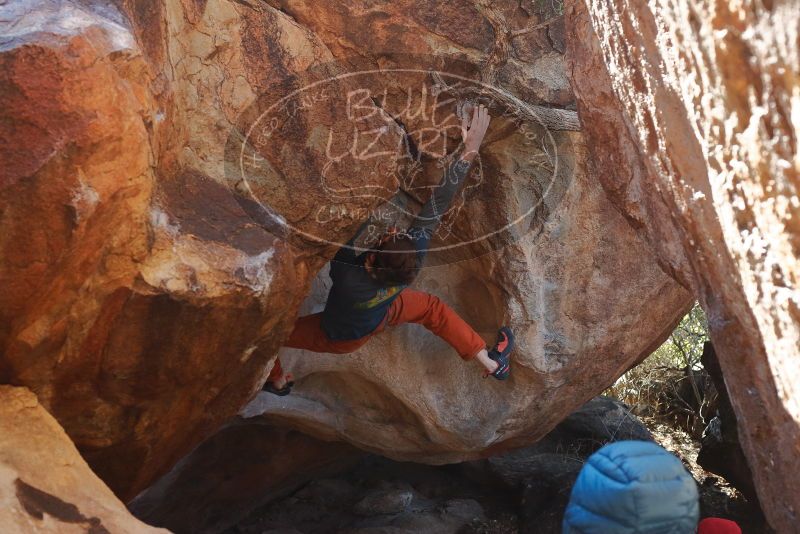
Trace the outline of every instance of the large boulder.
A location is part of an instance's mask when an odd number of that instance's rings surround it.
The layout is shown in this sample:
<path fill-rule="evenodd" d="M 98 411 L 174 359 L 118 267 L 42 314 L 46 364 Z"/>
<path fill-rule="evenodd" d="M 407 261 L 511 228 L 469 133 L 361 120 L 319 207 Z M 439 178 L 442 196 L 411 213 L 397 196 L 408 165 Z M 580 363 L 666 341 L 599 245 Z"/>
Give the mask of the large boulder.
<path fill-rule="evenodd" d="M 242 412 L 248 417 L 262 414 L 272 422 L 288 425 L 323 439 L 340 439 L 395 459 L 438 463 L 455 462 L 476 458 L 499 449 L 528 444 L 539 439 L 582 403 L 603 391 L 665 338 L 691 304 L 691 296 L 648 259 L 651 252 L 606 198 L 597 181 L 585 170 L 585 148 L 579 133 L 556 133 L 565 191 L 536 232 L 532 232 L 504 248 L 448 264 L 446 259 L 423 270 L 413 287 L 437 295 L 463 316 L 491 345 L 501 324 L 511 325 L 517 336 L 511 378 L 506 383 L 482 378 L 480 365 L 462 362 L 451 347 L 418 324 L 401 325 L 382 332 L 352 355 L 334 356 L 283 348 L 279 353 L 285 367 L 296 376 L 293 394 L 282 399 L 264 392 Z M 513 195 L 526 184 L 525 167 L 517 160 L 513 136 L 490 143 L 484 157 L 508 162 L 508 167 L 497 165 L 491 172 L 503 194 L 502 209 L 498 211 L 496 197 L 472 199 L 461 222 L 468 228 L 471 221 L 499 216 L 514 220 L 519 214 Z M 331 283 L 326 270 L 320 273 L 300 314 L 321 311 Z"/>
<path fill-rule="evenodd" d="M 124 499 L 137 494 L 240 409 L 258 390 L 318 271 L 372 210 L 401 186 L 413 203 L 423 201 L 441 172 L 431 139 L 423 137 L 437 114 L 414 111 L 405 98 L 411 89 L 441 98 L 448 119 L 464 100 L 487 101 L 496 117 L 481 161 L 443 228 L 418 287 L 441 295 L 490 340 L 499 324 L 509 323 L 519 334 L 513 379 L 503 384 L 482 380 L 476 367 L 462 364 L 441 341 L 411 325 L 393 329 L 351 357 L 333 358 L 285 352 L 287 363 L 301 379 L 294 398 L 268 407 L 270 417 L 327 437 L 397 457 L 439 462 L 471 458 L 538 439 L 575 408 L 598 393 L 666 336 L 690 303 L 690 294 L 661 270 L 647 246 L 612 205 L 586 165 L 585 141 L 575 128 L 558 16 L 505 2 L 494 5 L 424 1 L 385 4 L 379 14 L 370 3 L 269 2 L 202 0 L 88 2 L 75 0 L 13 0 L 0 6 L 0 154 L 3 170 L 0 189 L 0 382 L 28 386 L 62 425 L 100 477 Z M 397 53 L 414 54 L 414 69 L 395 69 L 390 77 L 363 81 L 340 75 L 356 68 L 406 65 Z M 457 122 L 438 123 L 434 138 L 449 152 L 457 146 Z M 322 303 L 327 275 L 322 273 L 304 311 Z M 301 92 L 325 74 L 337 81 L 314 93 Z M 452 57 L 456 77 L 430 73 Z M 415 171 L 413 183 L 398 178 L 397 170 Z M 294 102 L 275 98 L 302 93 Z M 367 90 L 373 98 L 350 101 Z"/>
<path fill-rule="evenodd" d="M 3 172 L 0 192 L 0 382 L 29 386 L 61 423 L 97 473 L 122 497 L 133 497 L 240 409 L 262 384 L 272 357 L 291 327 L 296 309 L 330 247 L 293 248 L 252 220 L 247 199 L 232 191 L 224 166 L 225 142 L 262 81 L 325 58 L 325 48 L 278 10 L 221 1 L 190 5 L 179 1 L 126 3 L 119 11 L 111 5 L 63 0 L 14 1 L 0 5 L 0 139 Z M 302 135 L 294 157 L 318 158 L 326 148 Z M 316 202 L 312 194 L 296 192 L 291 202 L 300 217 Z M 335 222 L 317 230 L 317 234 L 335 240 L 353 230 Z M 337 125 L 336 109 L 315 119 Z M 341 176 L 342 184 L 363 182 L 364 176 Z M 343 206 L 369 206 L 363 197 Z M 287 167 L 284 177 L 300 178 Z"/>
<path fill-rule="evenodd" d="M 64 431 L 55 420 L 38 402 L 35 395 L 25 388 L 0 386 L 0 522 L 3 532 L 9 534 L 87 532 L 97 534 L 111 533 L 128 534 L 167 533 L 168 531 L 147 526 L 132 516 L 124 505 L 90 469 Z"/>
<path fill-rule="evenodd" d="M 352 66 L 351 56 L 370 54 L 389 68 L 399 63 L 397 52 L 413 53 L 419 67 L 431 68 L 432 59 L 453 54 L 474 67 L 469 76 L 482 82 L 480 98 L 491 106 L 495 118 L 462 200 L 449 214 L 415 287 L 438 295 L 464 317 L 491 344 L 500 325 L 508 324 L 517 332 L 517 347 L 511 381 L 505 383 L 483 380 L 477 365 L 461 362 L 450 347 L 418 325 L 403 325 L 380 334 L 355 354 L 337 357 L 285 349 L 279 355 L 297 379 L 293 395 L 280 399 L 263 394 L 243 412 L 249 416 L 258 414 L 324 439 L 339 439 L 396 459 L 432 462 L 454 462 L 485 455 L 488 451 L 527 444 L 543 436 L 573 410 L 602 391 L 666 337 L 690 303 L 691 296 L 650 260 L 652 252 L 609 202 L 597 179 L 586 169 L 586 147 L 581 133 L 570 131 L 569 122 L 550 121 L 540 105 L 563 109 L 570 101 L 567 84 L 560 91 L 540 90 L 544 82 L 566 84 L 566 65 L 547 32 L 561 21 L 554 13 L 528 11 L 510 4 L 404 2 L 382 5 L 380 16 L 366 4 L 340 4 L 321 9 L 317 1 L 279 1 L 281 9 L 319 36 L 336 57 Z M 401 116 L 408 132 L 424 130 L 426 113 L 406 114 L 406 91 L 418 107 L 419 95 L 436 93 L 423 77 L 386 78 L 382 106 L 391 116 Z M 331 283 L 325 270 L 318 277 L 300 313 L 320 311 Z M 459 98 L 475 97 L 467 83 L 444 76 L 444 84 L 459 87 L 444 94 Z M 435 168 L 426 174 L 426 184 L 439 178 Z"/>
<path fill-rule="evenodd" d="M 582 125 L 593 154 L 593 170 L 613 202 L 652 247 L 664 267 L 697 295 L 707 315 L 712 337 L 739 424 L 739 433 L 767 516 L 777 531 L 797 531 L 797 515 L 800 510 L 800 396 L 797 389 L 800 382 L 800 201 L 800 161 L 798 117 L 800 50 L 797 37 L 800 14 L 796 1 L 756 2 L 637 2 L 614 0 L 606 2 L 568 1 L 566 15 L 571 74 Z"/>

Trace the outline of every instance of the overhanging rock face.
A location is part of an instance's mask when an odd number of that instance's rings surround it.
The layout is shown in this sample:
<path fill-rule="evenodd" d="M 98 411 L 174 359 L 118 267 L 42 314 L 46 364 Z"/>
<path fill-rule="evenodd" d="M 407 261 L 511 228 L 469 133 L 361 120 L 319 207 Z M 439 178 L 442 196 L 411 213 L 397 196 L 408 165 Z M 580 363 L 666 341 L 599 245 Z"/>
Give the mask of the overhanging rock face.
<path fill-rule="evenodd" d="M 325 439 L 341 439 L 394 458 L 430 462 L 458 461 L 538 439 L 586 400 L 599 393 L 666 336 L 691 300 L 689 294 L 657 267 L 649 249 L 607 199 L 597 179 L 586 168 L 586 147 L 581 133 L 551 130 L 532 143 L 525 121 L 514 123 L 503 117 L 500 105 L 480 157 L 482 183 L 467 182 L 465 202 L 446 223 L 450 234 L 435 241 L 428 265 L 413 287 L 439 295 L 492 343 L 498 327 L 506 323 L 516 330 L 518 344 L 511 381 L 503 383 L 482 379 L 479 366 L 462 362 L 446 344 L 416 324 L 389 329 L 353 355 L 337 357 L 283 349 L 280 355 L 298 380 L 292 396 L 281 398 L 262 395 L 246 409 Z M 510 2 L 481 6 L 410 2 L 382 6 L 383 16 L 359 6 L 320 7 L 317 2 L 283 2 L 279 6 L 300 24 L 318 35 L 334 54 L 346 58 L 359 54 L 389 55 L 399 47 L 424 58 L 453 53 L 479 64 L 472 76 L 497 88 L 488 101 L 506 103 L 510 94 L 531 103 L 562 107 L 572 101 L 563 58 L 558 49 L 564 44 L 556 13 L 526 14 Z M 322 271 L 302 313 L 320 311 L 327 295 L 329 277 Z M 445 247 L 508 225 L 516 228 L 516 234 L 502 236 L 507 246 L 497 249 L 494 238 L 478 239 L 459 249 Z M 523 229 L 513 222 L 525 218 L 530 199 L 544 200 Z M 413 131 L 423 120 L 403 114 L 405 129 Z M 392 111 L 391 82 L 387 110 Z M 539 24 L 552 17 L 552 26 Z"/>
<path fill-rule="evenodd" d="M 796 2 L 745 3 L 648 2 L 611 1 L 607 2 L 570 2 L 567 11 L 571 69 L 581 119 L 597 174 L 613 202 L 650 242 L 664 267 L 697 292 L 708 317 L 711 334 L 739 422 L 740 437 L 754 473 L 760 499 L 772 525 L 779 531 L 796 532 L 800 500 L 800 396 L 797 389 L 800 382 L 800 199 L 799 109 L 800 11 Z"/>
<path fill-rule="evenodd" d="M 500 325 L 511 325 L 518 339 L 509 382 L 481 378 L 481 365 L 461 361 L 454 350 L 420 325 L 409 324 L 386 329 L 352 355 L 339 356 L 284 349 L 279 353 L 285 368 L 293 373 L 297 382 L 291 395 L 283 398 L 263 393 L 244 412 L 250 416 L 265 411 L 265 416 L 322 438 L 346 440 L 360 447 L 398 459 L 437 463 L 459 461 L 539 439 L 588 397 L 598 394 L 665 338 L 691 303 L 690 296 L 652 262 L 649 249 L 610 203 L 596 181 L 585 170 L 580 134 L 563 134 L 562 141 L 564 172 L 572 176 L 570 186 L 539 232 L 528 235 L 511 246 L 475 258 L 425 268 L 413 287 L 435 294 L 454 308 L 491 344 Z M 314 292 L 301 309 L 305 314 L 322 310 L 330 282 L 325 269 L 314 283 Z M 515 173 L 501 168 L 495 176 L 504 187 L 513 188 Z M 492 213 L 494 203 L 477 200 L 472 202 L 473 214 Z M 487 148 L 488 155 L 504 156 L 503 139 Z M 500 198 L 513 199 L 511 191 Z"/>
<path fill-rule="evenodd" d="M 510 324 L 520 336 L 513 379 L 505 384 L 485 380 L 430 334 L 408 325 L 385 334 L 356 355 L 337 359 L 297 353 L 290 365 L 303 380 L 289 406 L 271 407 L 269 415 L 325 437 L 332 436 L 391 456 L 432 461 L 458 460 L 538 438 L 584 401 L 597 394 L 664 337 L 690 303 L 690 294 L 662 271 L 646 245 L 612 205 L 586 164 L 585 139 L 576 132 L 572 100 L 563 59 L 563 29 L 554 13 L 526 11 L 509 1 L 478 8 L 422 1 L 387 4 L 378 15 L 366 6 L 306 2 L 186 1 L 93 3 L 65 0 L 7 1 L 0 9 L 4 39 L 0 47 L 0 153 L 4 170 L 0 190 L 0 381 L 28 386 L 62 425 L 96 471 L 123 499 L 135 495 L 244 406 L 259 388 L 319 270 L 369 213 L 400 186 L 412 202 L 423 200 L 441 173 L 426 123 L 440 116 L 401 110 L 410 90 L 452 98 L 441 107 L 451 116 L 460 101 L 488 102 L 495 118 L 478 166 L 445 224 L 417 287 L 439 294 L 490 340 L 499 324 Z M 392 69 L 399 54 L 412 54 L 417 68 L 362 82 L 341 75 L 355 68 Z M 280 98 L 300 89 L 308 67 L 338 81 L 330 90 L 308 93 L 292 102 Z M 448 152 L 456 148 L 459 129 L 437 123 L 436 139 Z M 457 76 L 431 75 L 452 57 Z M 324 288 L 317 287 L 306 308 L 321 304 Z M 362 89 L 372 97 L 349 106 Z M 481 82 L 471 88 L 456 76 Z M 404 180 L 411 170 L 420 182 Z M 400 154 L 402 169 L 390 161 Z"/>

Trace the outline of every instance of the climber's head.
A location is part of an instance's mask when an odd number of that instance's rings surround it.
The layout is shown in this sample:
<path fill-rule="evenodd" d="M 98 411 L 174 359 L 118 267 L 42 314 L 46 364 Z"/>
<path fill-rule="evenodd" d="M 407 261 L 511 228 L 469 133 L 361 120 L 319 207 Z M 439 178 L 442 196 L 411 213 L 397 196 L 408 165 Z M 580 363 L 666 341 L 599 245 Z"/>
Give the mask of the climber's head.
<path fill-rule="evenodd" d="M 371 275 L 384 286 L 405 285 L 410 284 L 418 274 L 419 269 L 417 252 L 411 237 L 403 233 L 392 232 L 384 235 L 367 258 L 367 266 Z"/>

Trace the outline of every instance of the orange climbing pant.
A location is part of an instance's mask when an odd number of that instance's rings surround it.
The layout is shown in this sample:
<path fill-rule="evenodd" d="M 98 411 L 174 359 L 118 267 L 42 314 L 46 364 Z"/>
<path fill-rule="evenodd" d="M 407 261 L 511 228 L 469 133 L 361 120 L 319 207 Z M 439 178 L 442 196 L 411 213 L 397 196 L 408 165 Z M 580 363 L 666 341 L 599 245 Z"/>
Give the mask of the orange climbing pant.
<path fill-rule="evenodd" d="M 302 317 L 296 321 L 293 331 L 284 346 L 316 352 L 339 354 L 350 353 L 361 347 L 373 336 L 384 330 L 386 326 L 395 326 L 405 323 L 416 323 L 424 326 L 433 333 L 443 339 L 454 348 L 462 359 L 467 360 L 472 359 L 478 352 L 486 347 L 485 341 L 454 311 L 437 297 L 427 293 L 406 288 L 402 291 L 392 303 L 385 319 L 372 333 L 354 340 L 330 340 L 320 326 L 322 314 L 318 313 Z M 267 380 L 274 380 L 283 375 L 280 359 L 276 359 L 275 364 Z"/>

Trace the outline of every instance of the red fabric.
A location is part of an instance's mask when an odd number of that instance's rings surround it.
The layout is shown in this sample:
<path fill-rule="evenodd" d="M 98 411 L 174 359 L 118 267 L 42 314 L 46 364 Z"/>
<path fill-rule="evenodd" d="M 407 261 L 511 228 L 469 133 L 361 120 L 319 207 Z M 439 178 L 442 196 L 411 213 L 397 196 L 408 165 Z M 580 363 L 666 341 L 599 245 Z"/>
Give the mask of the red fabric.
<path fill-rule="evenodd" d="M 486 343 L 459 315 L 437 297 L 427 293 L 407 288 L 401 292 L 397 299 L 391 304 L 388 314 L 388 325 L 394 326 L 404 323 L 419 323 L 452 346 L 465 361 L 472 358 L 481 350 L 486 348 Z"/>
<path fill-rule="evenodd" d="M 741 528 L 734 521 L 718 518 L 707 518 L 699 522 L 697 534 L 742 534 Z"/>
<path fill-rule="evenodd" d="M 375 331 L 366 336 L 355 340 L 339 341 L 329 339 L 320 327 L 321 313 L 305 316 L 298 319 L 290 336 L 284 346 L 316 352 L 339 354 L 351 353 L 361 347 L 372 337 L 384 329 L 386 325 L 395 326 L 405 323 L 419 323 L 450 344 L 463 360 L 469 360 L 486 347 L 485 341 L 454 311 L 434 295 L 408 288 L 403 290 L 391 304 L 385 320 Z M 277 380 L 283 373 L 280 360 L 276 359 L 275 364 L 267 381 Z"/>
<path fill-rule="evenodd" d="M 353 340 L 342 341 L 329 339 L 322 329 L 321 324 L 322 312 L 298 318 L 293 330 L 284 346 L 291 348 L 301 349 L 316 352 L 342 354 L 354 352 L 368 341 L 371 336 L 383 329 L 384 324 L 379 325 L 377 329 L 369 335 Z"/>

